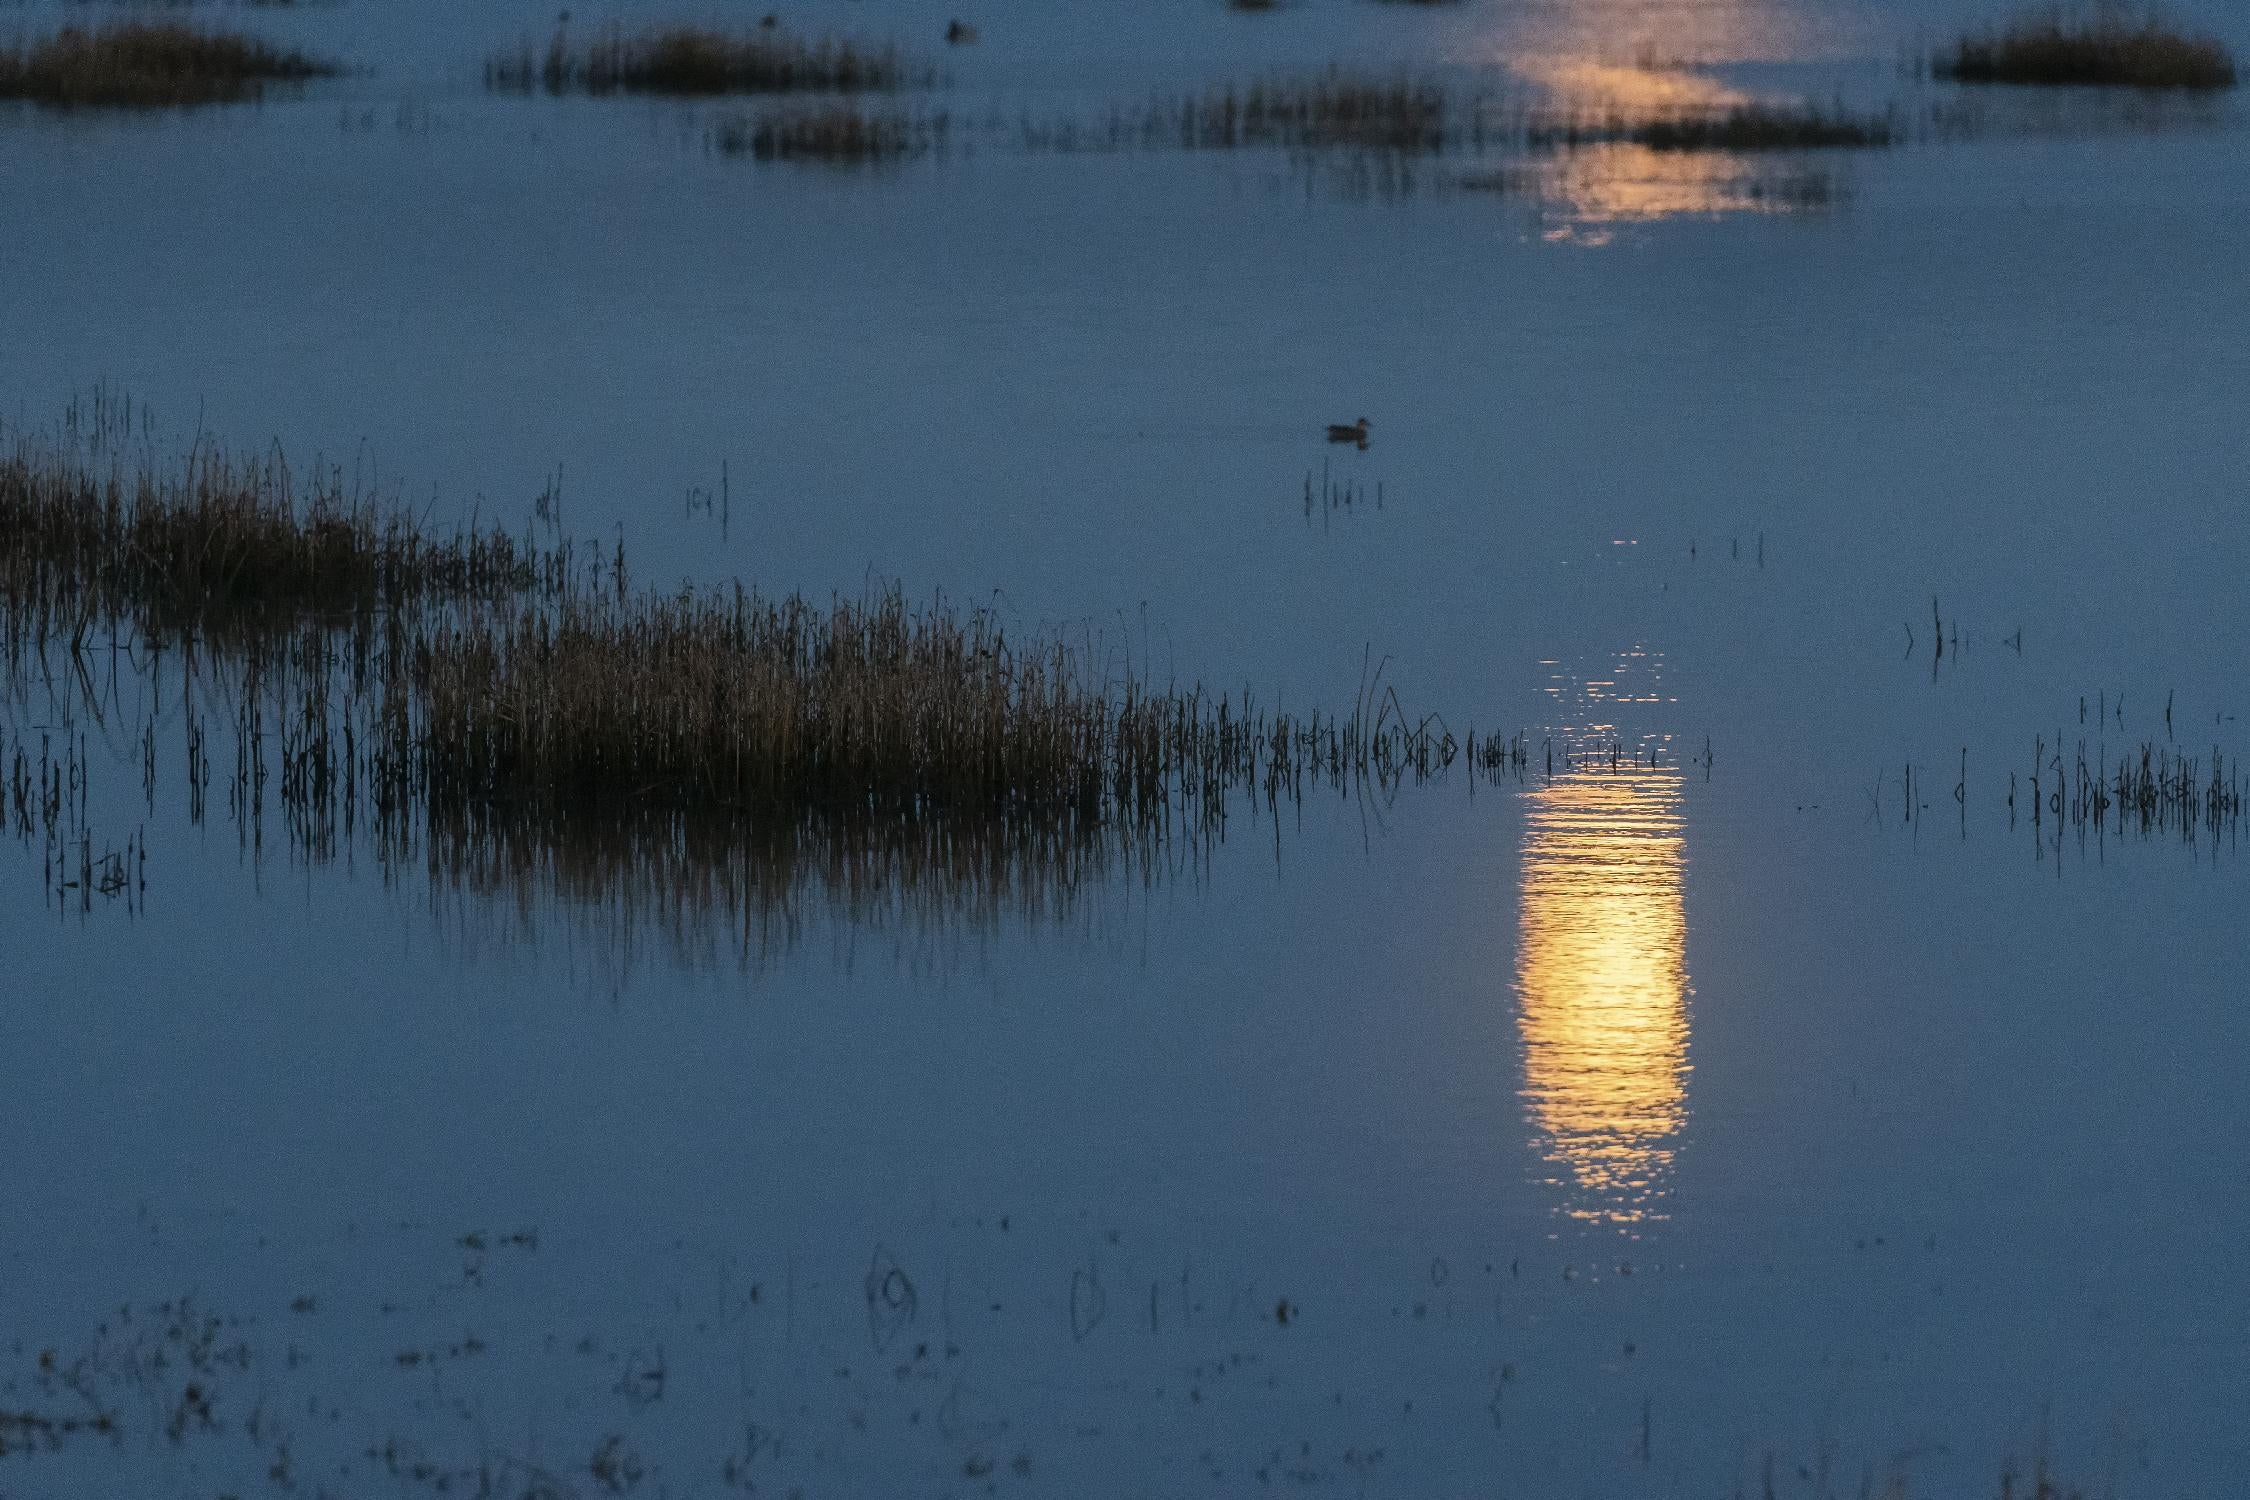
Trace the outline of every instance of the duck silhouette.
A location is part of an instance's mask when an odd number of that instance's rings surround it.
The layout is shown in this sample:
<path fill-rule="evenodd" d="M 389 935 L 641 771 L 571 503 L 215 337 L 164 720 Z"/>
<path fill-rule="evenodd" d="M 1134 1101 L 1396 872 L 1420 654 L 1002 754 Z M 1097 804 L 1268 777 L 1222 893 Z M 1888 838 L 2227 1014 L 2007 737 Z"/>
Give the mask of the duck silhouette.
<path fill-rule="evenodd" d="M 1355 443 L 1363 448 L 1367 446 L 1369 440 L 1370 422 L 1364 417 L 1360 417 L 1355 424 L 1329 424 L 1326 429 L 1327 441 L 1334 443 Z"/>

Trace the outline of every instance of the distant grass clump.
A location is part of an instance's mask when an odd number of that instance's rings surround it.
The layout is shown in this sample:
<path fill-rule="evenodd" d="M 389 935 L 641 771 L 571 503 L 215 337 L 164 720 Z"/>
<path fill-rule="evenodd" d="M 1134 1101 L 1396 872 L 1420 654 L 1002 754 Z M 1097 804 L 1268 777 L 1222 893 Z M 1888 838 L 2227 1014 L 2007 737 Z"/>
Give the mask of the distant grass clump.
<path fill-rule="evenodd" d="M 2058 15 L 2019 20 L 1999 31 L 1960 37 L 1952 51 L 1932 59 L 1932 71 L 1939 77 L 1965 83 L 2064 86 L 2105 86 L 2150 89 L 2220 90 L 2234 87 L 2237 80 L 2235 64 L 2225 45 L 2215 37 L 2179 32 L 2153 17 L 2135 24 L 2113 16 L 2071 21 Z"/>
<path fill-rule="evenodd" d="M 337 65 L 239 33 L 204 30 L 182 24 L 134 21 L 88 29 L 69 25 L 45 37 L 12 46 L 0 45 L 0 99 L 26 100 L 56 107 L 164 107 L 226 102 L 256 97 L 268 83 L 291 83 L 338 74 Z"/>
<path fill-rule="evenodd" d="M 494 55 L 486 64 L 487 86 L 499 90 L 602 94 L 629 92 L 690 96 L 803 91 L 859 92 L 897 90 L 929 79 L 909 67 L 895 47 L 848 41 L 810 41 L 775 29 L 740 35 L 699 27 L 671 27 L 632 32 L 615 27 L 580 46 L 559 30 L 542 55 L 527 43 L 518 53 Z"/>
<path fill-rule="evenodd" d="M 948 125 L 944 115 L 913 119 L 898 113 L 870 113 L 843 104 L 828 108 L 731 117 L 718 122 L 711 140 L 722 154 L 768 160 L 802 160 L 847 165 L 895 161 L 921 154 L 943 139 Z"/>
<path fill-rule="evenodd" d="M 1550 122 L 1526 127 L 1526 143 L 1539 148 L 1626 143 L 1661 151 L 1743 151 L 1881 147 L 1894 143 L 1894 123 L 1886 116 L 1856 116 L 1840 112 L 1748 104 L 1722 113 L 1667 116 L 1641 120 L 1609 119 Z"/>

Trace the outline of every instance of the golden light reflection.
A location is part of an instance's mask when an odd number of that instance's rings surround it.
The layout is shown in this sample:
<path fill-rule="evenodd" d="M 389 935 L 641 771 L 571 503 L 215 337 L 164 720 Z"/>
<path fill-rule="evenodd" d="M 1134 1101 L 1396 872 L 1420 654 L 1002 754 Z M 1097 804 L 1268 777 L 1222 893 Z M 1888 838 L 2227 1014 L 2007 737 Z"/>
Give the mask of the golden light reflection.
<path fill-rule="evenodd" d="M 1754 103 L 1754 96 L 1725 85 L 1707 75 L 1685 69 L 1607 63 L 1588 58 L 1538 57 L 1516 59 L 1510 68 L 1546 90 L 1556 111 L 1583 115 L 1614 115 L 1635 118 L 1734 108 Z"/>
<path fill-rule="evenodd" d="M 1464 61 L 1501 64 L 1522 71 L 1539 60 L 1574 59 L 1634 65 L 1643 70 L 1842 60 L 1867 55 L 1887 35 L 1878 18 L 1855 6 L 1823 0 L 1725 0 L 1721 3 L 1682 3 L 1678 0 L 1540 0 L 1536 3 L 1466 12 L 1454 47 Z"/>
<path fill-rule="evenodd" d="M 1539 198 L 1548 220 L 1546 239 L 1606 243 L 1610 227 L 1690 216 L 1800 213 L 1828 208 L 1836 193 L 1827 171 L 1752 160 L 1738 152 L 1658 151 L 1628 143 L 1605 143 L 1568 150 L 1529 175 L 1528 185 Z"/>
<path fill-rule="evenodd" d="M 1685 964 L 1684 843 L 1680 776 L 1676 770 L 1643 768 L 1600 774 L 1573 774 L 1532 789 L 1524 855 L 1518 1017 L 1525 1044 L 1525 1098 L 1546 1159 L 1569 1174 L 1556 1180 L 1574 1217 L 1628 1227 L 1658 1217 L 1687 1108 L 1689 987 Z"/>
<path fill-rule="evenodd" d="M 1464 51 L 1468 60 L 1505 67 L 1527 82 L 1533 118 L 1553 123 L 1622 125 L 1787 102 L 1747 92 L 1711 71 L 1753 64 L 1809 63 L 1859 55 L 1871 42 L 1863 22 L 1818 0 L 1732 0 L 1726 4 L 1683 5 L 1651 0 L 1552 0 L 1522 9 L 1505 9 L 1484 22 Z M 1816 165 L 1730 153 L 1652 150 L 1622 141 L 1588 140 L 1520 172 L 1509 185 L 1537 198 L 1545 239 L 1597 245 L 1609 243 L 1618 227 L 1678 218 L 1808 213 L 1830 208 L 1838 192 L 1835 179 Z"/>

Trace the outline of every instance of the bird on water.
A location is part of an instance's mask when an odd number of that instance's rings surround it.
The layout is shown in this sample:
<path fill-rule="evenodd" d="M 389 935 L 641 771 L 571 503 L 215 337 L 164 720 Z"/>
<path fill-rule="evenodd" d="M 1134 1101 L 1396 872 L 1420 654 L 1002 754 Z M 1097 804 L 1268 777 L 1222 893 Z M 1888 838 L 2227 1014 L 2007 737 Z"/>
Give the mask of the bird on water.
<path fill-rule="evenodd" d="M 1370 425 L 1369 420 L 1362 416 L 1355 424 L 1329 424 L 1326 429 L 1327 440 L 1334 443 L 1355 443 L 1364 448 L 1368 444 Z"/>

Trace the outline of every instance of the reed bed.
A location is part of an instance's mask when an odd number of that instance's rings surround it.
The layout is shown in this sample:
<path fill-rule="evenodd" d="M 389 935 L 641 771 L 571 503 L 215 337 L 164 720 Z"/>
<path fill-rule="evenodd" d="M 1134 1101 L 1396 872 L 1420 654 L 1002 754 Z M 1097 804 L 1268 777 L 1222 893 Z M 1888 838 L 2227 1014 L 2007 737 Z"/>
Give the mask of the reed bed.
<path fill-rule="evenodd" d="M 240 33 L 205 29 L 174 22 L 124 21 L 91 28 L 71 25 L 34 40 L 0 47 L 0 100 L 24 100 L 59 108 L 88 107 L 155 108 L 229 102 L 258 97 L 269 84 L 294 84 L 338 74 L 338 65 Z"/>
<path fill-rule="evenodd" d="M 692 96 L 809 91 L 852 93 L 893 91 L 932 81 L 930 71 L 910 64 L 894 45 L 830 39 L 810 40 L 775 28 L 740 34 L 700 27 L 669 27 L 630 31 L 615 26 L 584 42 L 573 41 L 566 26 L 559 29 L 542 52 L 526 41 L 517 52 L 495 54 L 486 61 L 485 84 L 496 91 L 605 94 L 624 92 Z"/>
<path fill-rule="evenodd" d="M 331 470 L 298 480 L 278 453 L 231 461 L 201 443 L 177 465 L 131 459 L 99 414 L 77 438 L 18 439 L 0 463 L 0 673 L 17 723 L 91 724 L 139 751 L 152 812 L 159 782 L 155 721 L 118 723 L 119 703 L 160 704 L 184 760 L 190 819 L 225 806 L 251 856 L 274 834 L 294 857 L 320 862 L 371 846 L 389 870 L 416 869 L 467 890 L 534 878 L 553 896 L 594 906 L 604 891 L 655 916 L 723 908 L 745 933 L 787 929 L 806 900 L 857 914 L 1069 910 L 1083 886 L 1126 872 L 1150 881 L 1220 841 L 1236 808 L 1393 789 L 1463 764 L 1472 776 L 1524 770 L 1523 744 L 1454 734 L 1440 719 L 1408 716 L 1376 668 L 1344 714 L 1291 714 L 1151 676 L 1093 633 L 1018 629 L 991 611 L 908 601 L 895 587 L 820 602 L 735 589 L 656 593 L 634 585 L 620 555 L 579 568 L 568 544 L 492 531 L 427 532 L 413 514 L 353 494 Z M 84 800 L 79 760 L 46 756 L 12 782 L 17 815 Z M 102 862 L 82 837 L 77 879 Z"/>
<path fill-rule="evenodd" d="M 1719 113 L 1674 115 L 1635 120 L 1617 117 L 1539 121 L 1526 125 L 1525 143 L 1535 148 L 1571 148 L 1590 145 L 1631 144 L 1658 151 L 1755 151 L 1884 147 L 1895 143 L 1896 125 L 1889 115 L 1856 115 L 1843 111 L 1752 104 Z"/>
<path fill-rule="evenodd" d="M 2237 82 L 2236 66 L 2225 44 L 2214 36 L 2182 32 L 2152 16 L 2136 23 L 2110 13 L 2080 20 L 2053 14 L 2019 19 L 1998 30 L 1961 36 L 1950 50 L 1931 59 L 1934 75 L 1961 83 L 2042 86 L 2095 86 L 2202 91 L 2231 89 Z"/>
<path fill-rule="evenodd" d="M 420 648 L 411 732 L 392 741 L 398 767 L 421 795 L 449 802 L 504 798 L 517 805 L 677 807 L 882 818 L 943 818 L 1068 827 L 1134 826 L 1214 815 L 1230 791 L 1295 789 L 1308 777 L 1396 779 L 1448 764 L 1460 747 L 1434 720 L 1409 724 L 1394 700 L 1362 701 L 1348 718 L 1259 713 L 1237 700 L 1154 683 L 1112 663 L 1097 646 L 1042 634 L 1016 639 L 991 611 L 910 605 L 895 589 L 819 605 L 795 596 L 773 601 L 740 589 L 731 593 L 617 596 L 587 591 L 560 605 L 439 624 Z"/>

